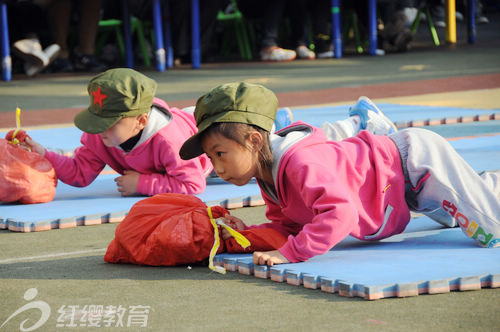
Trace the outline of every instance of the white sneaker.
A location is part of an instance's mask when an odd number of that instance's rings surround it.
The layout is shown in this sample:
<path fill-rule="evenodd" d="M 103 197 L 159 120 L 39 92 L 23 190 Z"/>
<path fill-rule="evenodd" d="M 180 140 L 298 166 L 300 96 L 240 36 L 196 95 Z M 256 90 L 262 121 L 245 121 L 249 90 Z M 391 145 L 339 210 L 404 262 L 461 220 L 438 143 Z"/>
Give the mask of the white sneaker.
<path fill-rule="evenodd" d="M 316 56 L 315 53 L 305 46 L 304 45 L 300 45 L 302 46 L 297 47 L 296 52 L 297 58 L 302 59 L 306 59 L 310 60 L 315 59 Z"/>
<path fill-rule="evenodd" d="M 329 50 L 329 51 L 318 53 L 317 54 L 317 58 L 320 59 L 333 58 L 334 54 L 334 52 L 333 50 Z"/>
<path fill-rule="evenodd" d="M 25 61 L 32 63 L 34 65 L 43 66 L 48 64 L 48 59 L 43 51 L 40 43 L 37 38 L 27 38 L 29 39 L 24 39 L 16 41 L 13 45 L 13 49 L 14 53 L 20 57 Z"/>
<path fill-rule="evenodd" d="M 52 61 L 56 59 L 60 51 L 60 46 L 56 44 L 52 44 L 43 51 L 43 52 L 47 58 L 47 64 L 45 65 L 40 65 L 27 61 L 25 61 L 24 65 L 24 69 L 27 76 L 33 76 L 37 74 L 49 65 Z"/>
<path fill-rule="evenodd" d="M 360 129 L 365 129 L 372 133 L 376 135 L 387 135 L 396 132 L 397 128 L 391 120 L 385 116 L 383 112 L 368 98 L 363 96 L 358 99 L 356 104 L 349 109 L 349 116 L 358 115 L 361 119 Z"/>
<path fill-rule="evenodd" d="M 261 51 L 260 55 L 261 61 L 274 61 L 278 62 L 285 61 L 291 61 L 295 59 L 296 57 L 296 52 L 292 50 L 280 48 L 281 47 L 274 47 L 272 50 L 268 51 Z"/>

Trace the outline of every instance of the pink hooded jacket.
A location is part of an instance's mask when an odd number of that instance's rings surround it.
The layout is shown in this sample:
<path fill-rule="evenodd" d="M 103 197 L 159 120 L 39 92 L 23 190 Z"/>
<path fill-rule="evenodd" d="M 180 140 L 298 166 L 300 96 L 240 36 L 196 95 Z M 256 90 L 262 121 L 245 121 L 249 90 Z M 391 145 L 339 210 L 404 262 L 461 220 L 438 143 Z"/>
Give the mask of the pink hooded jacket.
<path fill-rule="evenodd" d="M 376 240 L 403 232 L 410 219 L 409 209 L 405 200 L 405 182 L 399 152 L 391 139 L 385 136 L 375 136 L 363 130 L 358 136 L 338 142 L 329 141 L 321 130 L 300 122 L 298 122 L 271 136 L 271 145 L 274 158 L 273 173 L 275 184 L 275 191 L 260 182 L 263 197 L 267 205 L 266 216 L 271 222 L 252 227 L 270 227 L 288 236 L 288 242 L 278 250 L 291 262 L 305 261 L 314 256 L 324 254 L 349 235 L 364 240 Z"/>
<path fill-rule="evenodd" d="M 104 145 L 99 134 L 93 134 L 83 133 L 81 140 L 82 146 L 78 147 L 73 158 L 47 151 L 45 156 L 52 164 L 59 179 L 65 183 L 78 187 L 88 186 L 100 173 L 107 164 L 119 174 L 123 174 L 125 170 L 133 170 L 141 173 L 139 180 L 137 193 L 150 196 L 160 193 L 172 193 L 193 194 L 202 193 L 206 186 L 206 177 L 212 168 L 211 163 L 205 155 L 186 161 L 182 160 L 179 155 L 179 150 L 183 143 L 197 131 L 193 115 L 176 108 L 170 108 L 165 101 L 155 98 L 153 102 L 153 112 L 156 107 L 156 127 L 151 115 L 147 125 L 142 134 L 140 140 L 132 150 L 128 153 L 117 147 L 108 147 Z"/>

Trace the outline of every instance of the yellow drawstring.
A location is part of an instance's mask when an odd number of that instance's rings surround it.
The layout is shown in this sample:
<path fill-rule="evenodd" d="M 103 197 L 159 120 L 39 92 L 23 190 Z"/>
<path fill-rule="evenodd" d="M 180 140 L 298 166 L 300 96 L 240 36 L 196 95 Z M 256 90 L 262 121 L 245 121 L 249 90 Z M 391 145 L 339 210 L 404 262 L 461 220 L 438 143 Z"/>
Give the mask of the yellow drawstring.
<path fill-rule="evenodd" d="M 18 107 L 16 107 L 16 129 L 13 134 L 10 143 L 15 144 L 13 145 L 19 144 L 19 140 L 16 138 L 15 138 L 21 128 L 20 117 L 21 109 Z"/>
<path fill-rule="evenodd" d="M 241 234 L 235 230 L 228 226 L 223 222 L 222 218 L 214 219 L 210 207 L 207 207 L 208 215 L 211 223 L 214 229 L 214 244 L 210 252 L 209 261 L 209 268 L 214 271 L 223 274 L 227 273 L 226 272 L 225 268 L 220 266 L 213 266 L 213 259 L 216 254 L 218 249 L 220 245 L 220 241 L 219 232 L 217 225 L 219 225 L 223 227 L 234 237 L 238 244 L 245 248 L 249 247 L 251 242 Z"/>

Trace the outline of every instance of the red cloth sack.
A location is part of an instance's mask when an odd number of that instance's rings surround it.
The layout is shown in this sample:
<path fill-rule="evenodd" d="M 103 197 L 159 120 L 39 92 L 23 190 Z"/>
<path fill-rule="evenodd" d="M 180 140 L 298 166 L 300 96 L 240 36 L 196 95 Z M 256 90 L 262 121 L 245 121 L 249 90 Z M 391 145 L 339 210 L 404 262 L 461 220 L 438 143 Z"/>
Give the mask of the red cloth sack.
<path fill-rule="evenodd" d="M 11 144 L 8 140 L 12 138 L 13 130 L 7 134 L 6 139 L 0 139 L 0 201 L 5 202 L 19 202 L 24 204 L 41 203 L 52 201 L 56 193 L 57 179 L 54 169 L 49 161 L 37 153 L 25 150 L 18 145 Z M 24 131 L 20 131 L 16 137 L 22 143 L 27 135 Z"/>
<path fill-rule="evenodd" d="M 170 266 L 199 263 L 210 257 L 211 250 L 214 244 L 214 229 L 209 218 L 206 205 L 194 195 L 166 193 L 147 198 L 136 203 L 116 229 L 114 238 L 109 245 L 103 261 L 111 263 L 127 263 L 158 266 Z M 223 252 L 228 248 L 230 252 L 251 252 L 255 250 L 271 250 L 278 249 L 286 241 L 286 237 L 271 229 L 254 229 L 240 232 L 251 242 L 251 246 L 244 249 L 232 238 L 222 242 L 217 252 Z M 230 212 L 219 206 L 212 206 L 211 211 L 214 219 L 222 217 Z"/>
<path fill-rule="evenodd" d="M 158 266 L 170 266 L 196 263 L 208 258 L 214 242 L 214 230 L 208 216 L 207 207 L 202 201 L 195 196 L 189 195 L 168 193 L 153 196 L 140 201 L 135 204 L 124 219 L 118 226 L 115 232 L 115 237 L 109 245 L 104 260 L 111 263 L 128 263 Z M 219 206 L 211 207 L 213 218 L 222 217 L 230 212 Z M 223 251 L 222 246 L 218 252 Z"/>

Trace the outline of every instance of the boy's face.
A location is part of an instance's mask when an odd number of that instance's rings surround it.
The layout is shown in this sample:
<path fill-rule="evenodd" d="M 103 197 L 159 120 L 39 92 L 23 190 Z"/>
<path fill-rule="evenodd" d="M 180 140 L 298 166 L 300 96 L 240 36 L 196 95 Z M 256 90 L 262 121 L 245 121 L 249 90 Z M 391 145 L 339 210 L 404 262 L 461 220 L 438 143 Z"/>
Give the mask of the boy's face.
<path fill-rule="evenodd" d="M 107 147 L 111 147 L 118 146 L 139 133 L 145 126 L 147 124 L 148 116 L 147 114 L 142 114 L 138 116 L 126 117 L 121 119 L 114 125 L 105 131 L 98 134 L 102 137 L 103 142 Z"/>

